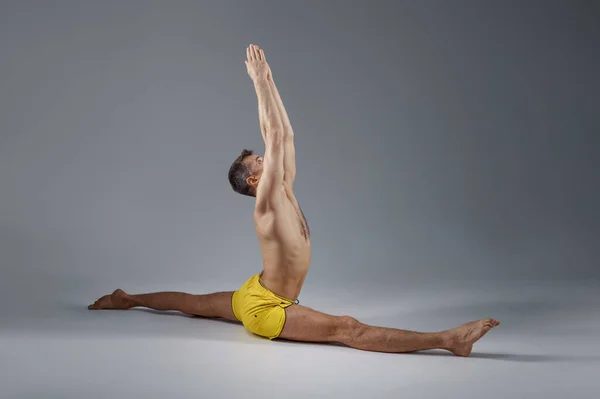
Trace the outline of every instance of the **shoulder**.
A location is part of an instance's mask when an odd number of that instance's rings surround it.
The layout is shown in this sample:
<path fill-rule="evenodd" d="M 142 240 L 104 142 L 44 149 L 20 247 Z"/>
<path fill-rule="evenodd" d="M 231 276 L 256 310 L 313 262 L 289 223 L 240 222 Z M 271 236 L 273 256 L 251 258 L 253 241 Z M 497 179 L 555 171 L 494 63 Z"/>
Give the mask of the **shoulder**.
<path fill-rule="evenodd" d="M 275 211 L 281 208 L 287 195 L 287 190 L 284 184 L 281 184 L 279 188 L 274 190 L 271 192 L 263 192 L 259 189 L 257 193 L 255 208 L 255 215 L 260 215 L 271 212 Z"/>

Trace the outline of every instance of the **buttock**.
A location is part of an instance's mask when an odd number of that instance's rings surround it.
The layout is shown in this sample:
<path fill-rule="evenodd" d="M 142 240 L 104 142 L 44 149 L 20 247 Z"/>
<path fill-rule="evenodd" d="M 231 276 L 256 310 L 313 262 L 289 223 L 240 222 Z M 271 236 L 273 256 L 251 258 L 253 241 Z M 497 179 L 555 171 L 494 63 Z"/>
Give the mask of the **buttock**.
<path fill-rule="evenodd" d="M 286 317 L 285 308 L 298 303 L 298 301 L 293 301 L 275 294 L 266 288 L 260 280 L 260 274 L 256 274 L 248 279 L 232 296 L 232 307 L 235 317 L 243 324 L 245 328 L 257 335 L 271 339 L 277 338 L 281 332 L 285 324 Z"/>

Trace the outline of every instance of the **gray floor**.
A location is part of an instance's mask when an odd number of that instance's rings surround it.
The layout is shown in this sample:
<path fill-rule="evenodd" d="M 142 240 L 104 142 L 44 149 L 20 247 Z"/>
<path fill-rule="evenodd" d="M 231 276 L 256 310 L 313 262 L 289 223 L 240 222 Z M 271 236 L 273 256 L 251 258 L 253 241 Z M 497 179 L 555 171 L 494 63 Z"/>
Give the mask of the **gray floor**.
<path fill-rule="evenodd" d="M 600 322 L 600 285 L 592 282 L 471 283 L 406 287 L 369 287 L 369 292 L 359 292 L 359 284 L 332 291 L 316 284 L 302 293 L 302 303 L 335 314 L 352 314 L 366 323 L 418 330 L 439 330 L 480 317 L 493 316 L 503 323 L 477 344 L 470 359 L 459 358 L 435 351 L 416 354 L 386 354 L 363 352 L 339 346 L 270 341 L 253 336 L 236 324 L 144 310 L 89 312 L 84 305 L 108 289 L 103 287 L 85 292 L 69 291 L 43 299 L 28 297 L 0 307 L 0 385 L 3 398 L 232 398 L 236 397 L 253 398 L 399 398 L 598 398 L 600 394 L 600 346 L 597 341 Z M 210 292 L 208 284 L 200 288 Z"/>

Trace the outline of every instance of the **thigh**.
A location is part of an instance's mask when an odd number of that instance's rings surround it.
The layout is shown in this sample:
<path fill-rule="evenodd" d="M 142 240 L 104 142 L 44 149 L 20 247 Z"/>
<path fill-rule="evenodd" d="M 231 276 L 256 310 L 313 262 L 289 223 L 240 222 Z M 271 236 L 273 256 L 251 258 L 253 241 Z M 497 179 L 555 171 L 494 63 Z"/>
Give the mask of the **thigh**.
<path fill-rule="evenodd" d="M 235 321 L 238 321 L 234 314 L 232 307 L 232 296 L 235 291 L 228 291 L 226 292 L 218 292 L 210 294 L 198 295 L 198 300 L 201 311 L 198 315 L 206 317 L 217 317 Z"/>
<path fill-rule="evenodd" d="M 285 324 L 278 338 L 290 340 L 310 342 L 340 342 L 340 333 L 343 329 L 346 317 L 329 315 L 301 305 L 293 305 L 286 308 L 286 319 Z"/>

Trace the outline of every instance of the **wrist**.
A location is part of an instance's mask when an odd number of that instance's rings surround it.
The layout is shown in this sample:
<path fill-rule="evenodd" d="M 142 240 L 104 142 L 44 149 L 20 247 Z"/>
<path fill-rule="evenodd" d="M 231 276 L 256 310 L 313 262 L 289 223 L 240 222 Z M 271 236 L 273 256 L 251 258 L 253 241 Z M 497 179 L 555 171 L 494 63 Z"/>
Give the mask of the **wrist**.
<path fill-rule="evenodd" d="M 268 82 L 268 78 L 266 76 L 263 76 L 259 77 L 253 78 L 253 81 L 255 85 L 260 85 Z"/>

